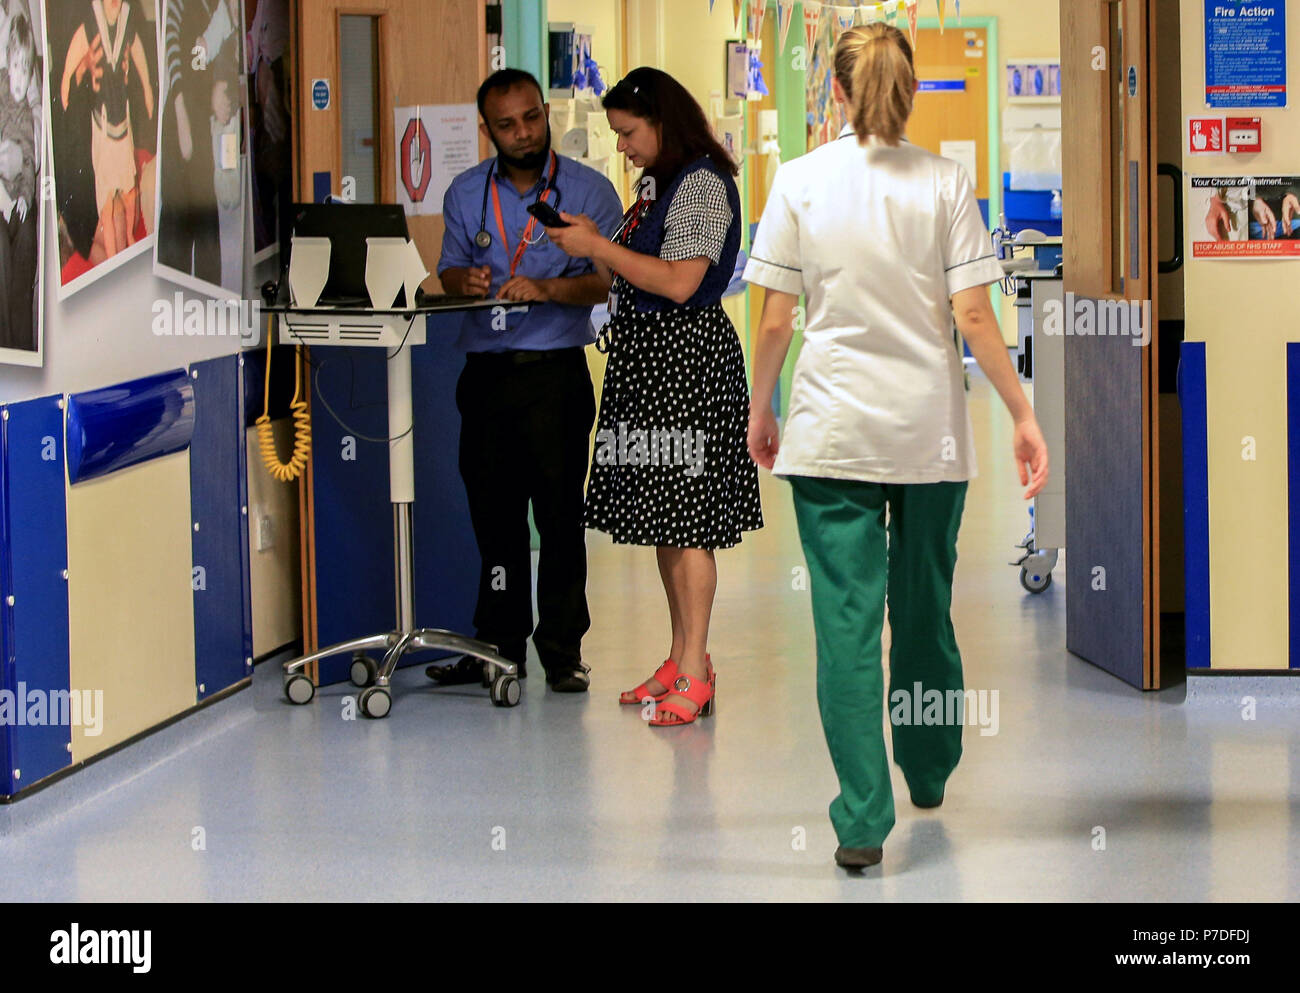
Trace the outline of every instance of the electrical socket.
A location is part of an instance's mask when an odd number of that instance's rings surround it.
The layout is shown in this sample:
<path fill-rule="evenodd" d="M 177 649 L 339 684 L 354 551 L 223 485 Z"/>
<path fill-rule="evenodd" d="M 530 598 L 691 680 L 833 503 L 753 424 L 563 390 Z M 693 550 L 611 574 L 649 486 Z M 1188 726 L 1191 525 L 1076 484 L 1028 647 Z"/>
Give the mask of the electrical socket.
<path fill-rule="evenodd" d="M 258 517 L 257 536 L 257 549 L 259 552 L 268 550 L 272 547 L 274 530 L 273 525 L 273 518 L 269 515 L 262 515 Z"/>

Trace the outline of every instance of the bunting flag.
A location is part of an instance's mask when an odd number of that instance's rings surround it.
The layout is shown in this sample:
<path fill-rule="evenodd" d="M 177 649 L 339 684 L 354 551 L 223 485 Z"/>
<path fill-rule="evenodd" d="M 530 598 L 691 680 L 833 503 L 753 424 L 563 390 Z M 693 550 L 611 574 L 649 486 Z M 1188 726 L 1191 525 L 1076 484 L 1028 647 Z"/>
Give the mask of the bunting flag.
<path fill-rule="evenodd" d="M 835 17 L 832 23 L 833 33 L 833 43 L 837 44 L 843 33 L 853 27 L 856 23 L 858 8 L 849 8 L 835 7 Z"/>
<path fill-rule="evenodd" d="M 915 50 L 917 39 L 917 27 L 919 0 L 906 0 L 906 12 L 908 20 L 908 25 L 911 43 Z"/>
<path fill-rule="evenodd" d="M 757 41 L 761 41 L 767 6 L 767 0 L 749 0 L 750 12 L 750 25 L 752 33 L 751 37 Z"/>
<path fill-rule="evenodd" d="M 709 9 L 711 15 L 714 7 L 715 0 L 709 0 Z"/>
<path fill-rule="evenodd" d="M 804 13 L 806 42 L 810 54 L 815 48 L 820 26 L 820 22 L 822 11 L 822 5 L 814 0 L 804 0 Z"/>
<path fill-rule="evenodd" d="M 943 34 L 945 26 L 945 0 L 936 0 L 938 9 L 940 34 Z"/>
<path fill-rule="evenodd" d="M 742 11 L 745 6 L 745 0 L 733 0 L 733 23 L 738 32 L 742 30 L 743 23 L 741 19 Z"/>
<path fill-rule="evenodd" d="M 779 42 L 780 52 L 784 54 L 794 13 L 795 0 L 777 0 L 778 5 L 777 10 Z"/>
<path fill-rule="evenodd" d="M 954 0 L 956 19 L 956 23 L 958 27 L 962 27 L 961 10 L 961 0 Z"/>
<path fill-rule="evenodd" d="M 879 4 L 861 8 L 863 24 L 869 24 L 884 21 L 887 15 L 886 10 L 888 5 L 884 4 Z"/>

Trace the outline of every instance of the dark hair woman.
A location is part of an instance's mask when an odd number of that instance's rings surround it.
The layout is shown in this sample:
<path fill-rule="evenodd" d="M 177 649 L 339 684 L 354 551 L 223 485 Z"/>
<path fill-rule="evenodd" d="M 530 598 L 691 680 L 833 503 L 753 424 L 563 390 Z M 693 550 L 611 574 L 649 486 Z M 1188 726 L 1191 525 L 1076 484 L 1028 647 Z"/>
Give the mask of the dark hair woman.
<path fill-rule="evenodd" d="M 715 549 L 737 546 L 743 532 L 762 528 L 756 467 L 747 456 L 748 389 L 740 341 L 720 302 L 732 278 L 741 240 L 741 209 L 736 183 L 737 166 L 714 137 L 702 109 L 681 84 L 662 71 L 645 67 L 634 70 L 605 96 L 604 105 L 621 153 L 644 170 L 637 197 L 612 241 L 605 239 L 588 219 L 563 215 L 573 226 L 547 231 L 553 241 L 571 255 L 590 258 L 611 282 L 611 322 L 604 335 L 610 343 L 585 518 L 586 526 L 609 533 L 616 543 L 654 546 L 671 616 L 672 640 L 669 656 L 651 678 L 619 699 L 634 706 L 651 697 L 658 703 L 652 727 L 683 725 L 711 712 L 716 680 L 706 646 L 716 582 Z"/>

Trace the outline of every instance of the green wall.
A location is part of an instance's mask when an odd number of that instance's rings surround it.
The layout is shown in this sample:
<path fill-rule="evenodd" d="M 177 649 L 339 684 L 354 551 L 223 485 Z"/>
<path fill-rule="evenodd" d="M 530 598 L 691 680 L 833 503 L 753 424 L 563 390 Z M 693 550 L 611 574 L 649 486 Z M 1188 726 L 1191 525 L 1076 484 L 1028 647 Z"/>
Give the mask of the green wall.
<path fill-rule="evenodd" d="M 549 40 L 546 28 L 546 5 L 535 0 L 502 0 L 503 26 L 508 67 L 529 71 L 541 81 L 544 89 L 549 86 L 548 71 L 548 52 Z"/>

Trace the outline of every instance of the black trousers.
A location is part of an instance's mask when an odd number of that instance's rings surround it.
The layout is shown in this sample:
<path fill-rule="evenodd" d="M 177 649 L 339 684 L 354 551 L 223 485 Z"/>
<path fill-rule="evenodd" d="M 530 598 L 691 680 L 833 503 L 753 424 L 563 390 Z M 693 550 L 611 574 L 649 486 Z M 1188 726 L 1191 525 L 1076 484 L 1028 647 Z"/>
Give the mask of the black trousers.
<path fill-rule="evenodd" d="M 474 622 L 478 638 L 498 646 L 501 654 L 515 663 L 525 661 L 527 639 L 531 634 L 541 662 L 548 673 L 571 669 L 581 661 L 581 639 L 590 626 L 586 595 L 586 550 L 583 524 L 584 490 L 595 411 L 594 391 L 582 347 L 535 354 L 535 360 L 517 364 L 514 353 L 470 353 L 455 394 L 462 421 L 458 459 L 482 562 Z M 537 582 L 538 622 L 534 631 L 528 506 L 531 501 L 540 542 Z"/>

